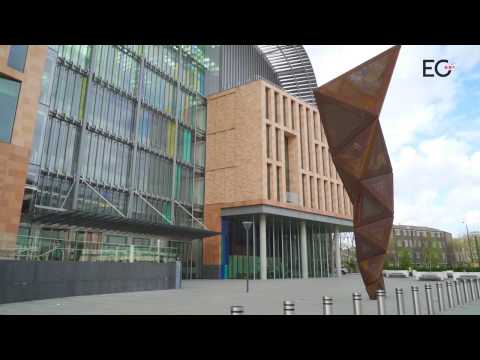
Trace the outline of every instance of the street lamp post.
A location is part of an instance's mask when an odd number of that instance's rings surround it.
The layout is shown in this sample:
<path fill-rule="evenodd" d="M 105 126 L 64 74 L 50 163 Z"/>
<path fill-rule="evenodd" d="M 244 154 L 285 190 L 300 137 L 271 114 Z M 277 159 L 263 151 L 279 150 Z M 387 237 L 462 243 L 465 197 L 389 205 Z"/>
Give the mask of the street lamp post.
<path fill-rule="evenodd" d="M 475 260 L 473 258 L 473 254 L 470 240 L 469 236 L 469 232 L 467 224 L 465 221 L 462 221 L 463 225 L 464 223 L 466 228 L 467 234 L 467 241 L 470 253 L 470 254 L 471 261 Z"/>
<path fill-rule="evenodd" d="M 480 254 L 479 250 L 478 239 L 477 239 L 478 237 L 476 233 L 474 237 L 475 242 L 477 257 L 477 267 L 480 267 Z"/>
<path fill-rule="evenodd" d="M 246 248 L 247 266 L 247 270 L 246 287 L 246 291 L 248 294 L 249 290 L 249 231 L 253 223 L 252 221 L 243 221 L 242 224 L 246 232 Z"/>

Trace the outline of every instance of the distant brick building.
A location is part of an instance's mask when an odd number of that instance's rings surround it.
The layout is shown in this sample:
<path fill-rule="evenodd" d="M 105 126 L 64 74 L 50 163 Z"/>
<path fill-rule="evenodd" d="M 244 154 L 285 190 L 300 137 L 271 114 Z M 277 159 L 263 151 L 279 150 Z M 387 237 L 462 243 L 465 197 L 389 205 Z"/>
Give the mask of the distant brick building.
<path fill-rule="evenodd" d="M 406 249 L 410 252 L 412 264 L 416 266 L 428 266 L 427 249 L 430 247 L 437 250 L 439 257 L 438 261 L 440 265 L 451 266 L 456 263 L 454 252 L 451 242 L 452 238 L 452 234 L 438 229 L 428 227 L 404 225 L 393 225 L 391 235 L 387 256 L 388 260 L 391 264 L 398 264 L 399 260 L 399 255 L 402 249 Z"/>

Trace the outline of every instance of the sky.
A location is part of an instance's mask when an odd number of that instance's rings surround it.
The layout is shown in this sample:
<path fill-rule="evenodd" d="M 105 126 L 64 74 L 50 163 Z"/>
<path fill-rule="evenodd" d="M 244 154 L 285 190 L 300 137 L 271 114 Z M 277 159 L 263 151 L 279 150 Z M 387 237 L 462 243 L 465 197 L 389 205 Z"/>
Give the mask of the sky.
<path fill-rule="evenodd" d="M 393 223 L 435 227 L 452 233 L 456 236 L 467 233 L 462 221 L 466 222 L 470 231 L 480 231 L 480 46 L 433 46 L 402 46 L 380 116 L 380 121 L 393 167 L 395 212 Z M 313 66 L 319 86 L 391 47 L 378 45 L 306 45 L 306 49 Z M 448 77 L 423 77 L 423 59 L 447 60 L 456 67 Z"/>

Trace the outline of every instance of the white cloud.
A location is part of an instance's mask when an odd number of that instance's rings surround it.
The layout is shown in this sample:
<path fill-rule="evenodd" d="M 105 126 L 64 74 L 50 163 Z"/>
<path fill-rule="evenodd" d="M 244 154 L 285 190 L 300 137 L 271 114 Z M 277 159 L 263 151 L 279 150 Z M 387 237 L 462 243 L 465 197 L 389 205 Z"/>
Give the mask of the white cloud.
<path fill-rule="evenodd" d="M 466 116 L 456 109 L 461 96 L 469 96 L 473 100 L 476 95 L 464 91 L 462 81 L 466 79 L 471 80 L 479 76 L 479 72 L 472 71 L 480 62 L 480 46 L 402 46 L 400 54 L 380 118 L 394 169 L 395 189 L 395 222 L 437 227 L 456 233 L 464 231 L 463 225 L 459 222 L 464 219 L 480 229 L 479 209 L 480 205 L 480 126 L 468 132 L 456 128 L 455 120 Z M 391 46 L 306 46 L 316 74 L 319 86 L 338 76 L 390 47 Z M 444 59 L 456 65 L 456 70 L 447 78 L 426 78 L 422 77 L 423 67 L 422 59 Z M 476 123 L 474 119 L 464 119 L 472 124 Z"/>

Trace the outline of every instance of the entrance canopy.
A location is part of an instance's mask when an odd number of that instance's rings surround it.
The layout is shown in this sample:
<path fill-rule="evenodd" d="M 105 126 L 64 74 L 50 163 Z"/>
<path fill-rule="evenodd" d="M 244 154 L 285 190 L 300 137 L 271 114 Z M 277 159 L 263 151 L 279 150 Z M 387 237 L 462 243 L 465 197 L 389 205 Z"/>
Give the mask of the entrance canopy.
<path fill-rule="evenodd" d="M 135 219 L 121 217 L 114 215 L 106 215 L 70 210 L 61 212 L 55 211 L 44 211 L 43 214 L 33 218 L 33 222 L 44 225 L 59 226 L 68 226 L 94 230 L 138 234 L 150 236 L 165 236 L 174 238 L 180 240 L 191 240 L 218 235 L 219 233 L 213 231 L 191 227 L 149 222 Z"/>

